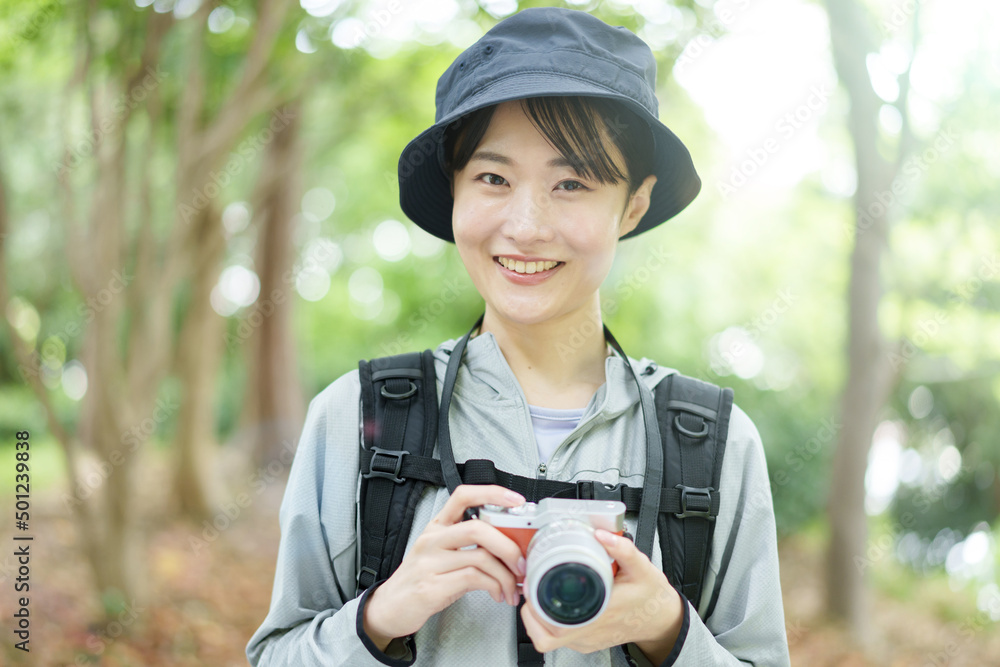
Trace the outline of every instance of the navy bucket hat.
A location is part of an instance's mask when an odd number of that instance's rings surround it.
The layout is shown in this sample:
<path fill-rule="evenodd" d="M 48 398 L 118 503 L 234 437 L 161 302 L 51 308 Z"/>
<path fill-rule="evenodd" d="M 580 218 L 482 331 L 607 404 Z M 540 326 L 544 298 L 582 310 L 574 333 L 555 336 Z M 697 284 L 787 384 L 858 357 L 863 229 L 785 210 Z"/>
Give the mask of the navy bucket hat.
<path fill-rule="evenodd" d="M 606 98 L 624 105 L 648 123 L 653 138 L 654 152 L 653 174 L 658 178 L 651 194 L 650 207 L 637 226 L 621 239 L 633 237 L 656 226 L 678 214 L 695 198 L 702 186 L 686 146 L 658 119 L 658 101 L 655 95 L 656 63 L 649 46 L 624 26 L 613 27 L 584 11 L 561 8 L 527 8 L 498 23 L 451 64 L 437 83 L 435 123 L 406 146 L 398 163 L 401 209 L 413 222 L 429 233 L 448 242 L 454 242 L 452 231 L 453 199 L 445 166 L 444 143 L 446 127 L 474 110 L 508 101 L 540 96 L 585 96 Z"/>

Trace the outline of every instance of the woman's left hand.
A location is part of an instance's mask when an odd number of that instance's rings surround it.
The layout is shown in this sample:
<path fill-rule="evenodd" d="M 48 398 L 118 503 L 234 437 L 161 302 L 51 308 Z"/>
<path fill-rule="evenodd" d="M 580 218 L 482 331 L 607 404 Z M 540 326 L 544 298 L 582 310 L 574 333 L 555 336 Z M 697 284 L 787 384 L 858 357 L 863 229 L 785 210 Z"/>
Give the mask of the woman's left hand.
<path fill-rule="evenodd" d="M 599 529 L 594 534 L 618 565 L 608 606 L 597 620 L 577 628 L 564 628 L 551 625 L 541 619 L 527 595 L 527 587 L 523 589 L 527 601 L 521 609 L 521 615 L 527 632 L 537 651 L 545 653 L 565 646 L 581 653 L 589 653 L 627 643 L 636 643 L 639 649 L 656 665 L 669 655 L 680 631 L 683 619 L 682 599 L 663 573 L 629 540 Z"/>

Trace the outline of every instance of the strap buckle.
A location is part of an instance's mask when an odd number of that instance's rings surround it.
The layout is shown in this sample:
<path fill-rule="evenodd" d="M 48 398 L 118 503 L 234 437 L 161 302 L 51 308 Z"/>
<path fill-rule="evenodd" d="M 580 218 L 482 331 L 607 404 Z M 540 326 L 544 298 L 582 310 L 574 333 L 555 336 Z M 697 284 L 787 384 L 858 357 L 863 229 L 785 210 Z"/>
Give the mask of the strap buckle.
<path fill-rule="evenodd" d="M 581 480 L 576 482 L 578 499 L 589 499 L 607 501 L 619 501 L 624 502 L 623 495 L 622 484 L 608 485 L 603 483 L 590 480 Z"/>
<path fill-rule="evenodd" d="M 685 519 L 691 517 L 703 518 L 713 522 L 715 518 L 711 513 L 711 508 L 712 492 L 716 490 L 712 487 L 691 487 L 679 484 L 675 487 L 681 491 L 680 499 L 681 513 L 675 513 L 676 518 Z M 691 505 L 689 508 L 689 501 L 691 501 Z"/>
<path fill-rule="evenodd" d="M 370 587 L 377 579 L 378 573 L 373 569 L 364 565 L 359 571 L 357 576 L 357 580 L 359 588 L 366 589 Z M 368 579 L 366 583 L 363 579 L 367 573 Z"/>
<path fill-rule="evenodd" d="M 403 457 L 411 452 L 404 450 L 388 450 L 377 447 L 372 447 L 372 457 L 369 464 L 369 471 L 363 475 L 363 479 L 380 478 L 387 479 L 397 484 L 401 483 L 405 481 L 400 475 Z M 384 456 L 393 460 L 390 462 L 379 463 L 377 470 L 376 465 L 379 456 Z M 392 472 L 388 472 L 391 468 Z"/>

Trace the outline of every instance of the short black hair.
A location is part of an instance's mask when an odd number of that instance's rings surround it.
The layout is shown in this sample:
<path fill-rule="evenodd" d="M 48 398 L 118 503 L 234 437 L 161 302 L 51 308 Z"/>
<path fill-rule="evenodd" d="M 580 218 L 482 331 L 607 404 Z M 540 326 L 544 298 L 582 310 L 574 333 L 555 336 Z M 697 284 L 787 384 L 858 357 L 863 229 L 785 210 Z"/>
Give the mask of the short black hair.
<path fill-rule="evenodd" d="M 635 192 L 647 176 L 653 173 L 653 137 L 648 124 L 624 105 L 605 98 L 577 96 L 544 96 L 526 98 L 519 100 L 528 117 L 557 150 L 583 176 L 594 178 L 602 184 L 627 181 L 629 197 Z M 486 133 L 498 104 L 472 111 L 448 126 L 444 136 L 445 165 L 449 177 L 466 166 Z M 601 130 L 602 126 L 624 159 L 627 173 L 623 174 L 610 155 Z"/>

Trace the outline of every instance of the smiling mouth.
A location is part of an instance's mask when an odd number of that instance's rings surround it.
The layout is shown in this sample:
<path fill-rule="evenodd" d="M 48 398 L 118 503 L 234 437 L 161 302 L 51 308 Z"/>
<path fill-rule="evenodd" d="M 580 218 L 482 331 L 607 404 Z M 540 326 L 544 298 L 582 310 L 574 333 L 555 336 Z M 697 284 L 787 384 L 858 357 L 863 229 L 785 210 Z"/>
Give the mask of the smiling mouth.
<path fill-rule="evenodd" d="M 521 274 L 528 274 L 543 273 L 564 264 L 564 262 L 558 261 L 535 261 L 527 262 L 514 260 L 500 256 L 494 256 L 494 261 L 509 270 Z"/>

